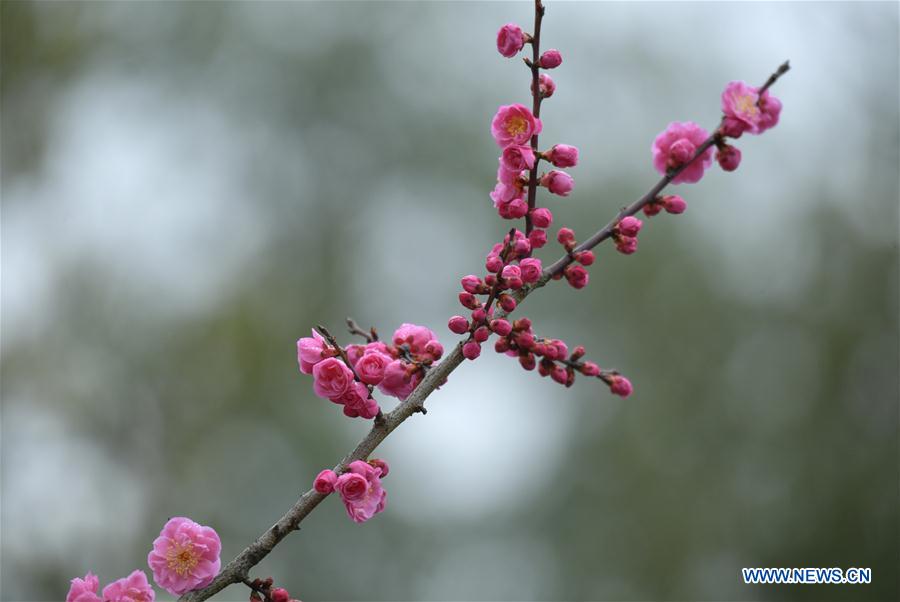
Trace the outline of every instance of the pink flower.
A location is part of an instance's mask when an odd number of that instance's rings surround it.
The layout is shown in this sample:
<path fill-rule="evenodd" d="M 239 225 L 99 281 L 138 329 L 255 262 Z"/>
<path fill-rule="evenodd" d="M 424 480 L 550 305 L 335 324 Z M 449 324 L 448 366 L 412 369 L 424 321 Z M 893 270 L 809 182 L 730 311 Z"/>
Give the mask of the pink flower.
<path fill-rule="evenodd" d="M 681 168 L 693 157 L 697 149 L 708 139 L 708 134 L 703 128 L 692 122 L 673 122 L 661 133 L 656 138 L 652 146 L 653 162 L 655 168 L 662 174 Z M 712 148 L 707 148 L 698 158 L 680 172 L 671 182 L 676 183 L 695 183 L 701 179 L 705 170 L 712 165 Z"/>
<path fill-rule="evenodd" d="M 146 574 L 140 570 L 135 570 L 127 577 L 118 580 L 106 586 L 103 590 L 103 598 L 104 602 L 153 602 L 155 598 L 155 593 L 148 581 Z"/>
<path fill-rule="evenodd" d="M 517 24 L 509 23 L 500 28 L 497 35 L 497 48 L 500 54 L 508 58 L 515 56 L 525 46 L 525 37 L 521 29 Z"/>
<path fill-rule="evenodd" d="M 332 402 L 343 405 L 343 413 L 349 417 L 361 417 L 365 419 L 371 419 L 375 417 L 379 411 L 379 407 L 377 403 L 370 395 L 368 387 L 363 382 L 352 381 L 346 392 L 341 395 L 329 398 Z"/>
<path fill-rule="evenodd" d="M 758 106 L 759 98 L 757 90 L 744 82 L 732 81 L 726 87 L 721 96 L 722 109 L 727 119 L 734 120 L 728 123 L 732 128 L 736 129 L 734 121 L 739 122 L 743 131 L 755 134 L 759 132 L 761 112 Z"/>
<path fill-rule="evenodd" d="M 741 160 L 741 151 L 732 145 L 723 144 L 716 154 L 716 160 L 724 171 L 730 172 L 737 169 Z"/>
<path fill-rule="evenodd" d="M 618 223 L 618 229 L 620 233 L 626 236 L 635 237 L 639 232 L 642 226 L 642 221 L 632 216 L 626 216 Z"/>
<path fill-rule="evenodd" d="M 541 259 L 530 257 L 520 260 L 519 266 L 523 282 L 528 283 L 533 283 L 538 281 L 542 274 L 542 264 Z"/>
<path fill-rule="evenodd" d="M 587 271 L 583 266 L 573 264 L 566 267 L 564 271 L 565 276 L 568 282 L 573 288 L 578 289 L 584 288 L 589 283 L 589 275 Z"/>
<path fill-rule="evenodd" d="M 551 193 L 556 194 L 563 197 L 568 196 L 574 187 L 574 180 L 569 174 L 557 170 L 553 170 L 545 174 L 541 179 L 540 184 L 548 188 Z"/>
<path fill-rule="evenodd" d="M 558 242 L 564 246 L 565 246 L 568 250 L 569 246 L 574 246 L 576 240 L 575 237 L 574 231 L 567 227 L 563 227 L 558 230 L 557 238 Z"/>
<path fill-rule="evenodd" d="M 364 522 L 384 509 L 386 501 L 386 493 L 381 484 L 380 478 L 381 468 L 376 468 L 365 462 L 358 460 L 350 464 L 347 472 L 338 477 L 335 489 L 340 495 L 350 518 L 355 522 L 360 523 Z"/>
<path fill-rule="evenodd" d="M 547 240 L 546 231 L 542 229 L 535 229 L 528 235 L 528 239 L 533 249 L 537 249 L 541 248 L 546 245 Z"/>
<path fill-rule="evenodd" d="M 609 382 L 611 392 L 616 395 L 627 397 L 633 392 L 633 387 L 630 381 L 625 377 L 618 375 L 612 375 Z"/>
<path fill-rule="evenodd" d="M 519 104 L 500 106 L 492 121 L 491 128 L 493 137 L 499 146 L 503 148 L 512 145 L 522 145 L 527 143 L 532 135 L 540 133 L 542 126 L 540 119 L 536 118 L 526 106 Z"/>
<path fill-rule="evenodd" d="M 594 362 L 586 361 L 581 369 L 582 374 L 586 376 L 596 376 L 600 374 L 600 369 L 598 365 Z"/>
<path fill-rule="evenodd" d="M 576 166 L 578 161 L 578 149 L 573 146 L 562 144 L 557 144 L 547 153 L 546 157 L 555 167 L 566 168 Z"/>
<path fill-rule="evenodd" d="M 323 359 L 326 347 L 324 339 L 317 331 L 312 330 L 312 338 L 306 337 L 302 338 L 297 341 L 297 346 L 298 362 L 302 373 L 306 374 L 310 374 L 314 365 Z"/>
<path fill-rule="evenodd" d="M 88 572 L 83 579 L 77 578 L 72 579 L 70 583 L 70 588 L 66 598 L 66 602 L 101 602 L 101 598 L 97 594 L 99 586 L 99 580 L 97 576 Z"/>
<path fill-rule="evenodd" d="M 423 353 L 426 345 L 429 341 L 438 339 L 436 334 L 428 328 L 408 323 L 404 323 L 395 331 L 392 340 L 395 346 L 399 346 L 404 345 L 408 346 L 410 353 L 415 356 Z"/>
<path fill-rule="evenodd" d="M 666 211 L 671 214 L 682 214 L 686 209 L 686 203 L 682 197 L 678 195 L 667 195 L 662 198 L 662 204 Z"/>
<path fill-rule="evenodd" d="M 319 493 L 328 495 L 333 492 L 338 478 L 337 474 L 332 469 L 325 469 L 320 472 L 314 481 L 314 489 Z"/>
<path fill-rule="evenodd" d="M 768 89 L 760 96 L 760 108 L 762 113 L 759 126 L 759 134 L 777 125 L 782 107 L 781 101 L 777 98 L 769 94 Z"/>
<path fill-rule="evenodd" d="M 555 49 L 549 49 L 540 56 L 539 63 L 540 67 L 547 69 L 552 69 L 558 67 L 562 62 L 562 57 L 560 52 Z"/>
<path fill-rule="evenodd" d="M 465 291 L 473 294 L 477 294 L 483 292 L 484 285 L 480 278 L 474 275 L 467 275 L 461 279 L 461 285 Z"/>
<path fill-rule="evenodd" d="M 314 390 L 317 396 L 324 398 L 333 398 L 341 396 L 346 392 L 354 380 L 354 376 L 351 370 L 340 360 L 336 358 L 328 358 L 316 364 L 313 369 L 314 383 Z"/>
<path fill-rule="evenodd" d="M 543 208 L 536 208 L 531 213 L 531 219 L 535 227 L 542 228 L 546 228 L 551 225 L 553 217 L 549 209 Z"/>
<path fill-rule="evenodd" d="M 389 473 L 389 465 L 384 459 L 370 459 L 367 463 L 378 471 L 380 471 L 379 475 L 380 479 L 386 477 Z"/>
<path fill-rule="evenodd" d="M 220 559 L 221 543 L 218 535 L 214 529 L 199 524 L 185 517 L 174 517 L 169 520 L 153 543 L 153 547 L 148 556 L 148 562 L 152 570 L 155 583 L 176 597 L 188 591 L 209 585 L 220 569 Z"/>
<path fill-rule="evenodd" d="M 473 360 L 480 356 L 481 350 L 481 345 L 477 342 L 473 340 L 470 340 L 463 345 L 462 351 L 463 355 L 466 359 Z"/>
<path fill-rule="evenodd" d="M 575 259 L 584 266 L 589 266 L 593 264 L 595 260 L 595 254 L 590 250 L 586 250 L 576 254 Z"/>
<path fill-rule="evenodd" d="M 518 219 L 524 217 L 528 211 L 528 206 L 524 199 L 516 198 L 498 208 L 498 214 L 505 219 Z"/>
<path fill-rule="evenodd" d="M 539 91 L 542 97 L 547 98 L 552 96 L 556 88 L 555 84 L 551 77 L 547 74 L 541 73 L 539 77 Z M 534 92 L 533 81 L 532 84 L 531 89 L 532 95 Z"/>
<path fill-rule="evenodd" d="M 378 386 L 379 390 L 386 394 L 399 398 L 401 400 L 406 400 L 418 384 L 421 378 L 419 371 L 411 373 L 406 369 L 411 365 L 401 360 L 395 360 L 386 367 L 383 380 Z"/>
<path fill-rule="evenodd" d="M 491 330 L 497 334 L 501 336 L 507 336 L 512 330 L 512 326 L 507 320 L 503 319 L 498 319 L 491 321 L 490 326 Z"/>
<path fill-rule="evenodd" d="M 638 239 L 635 237 L 623 236 L 618 237 L 616 240 L 616 248 L 620 253 L 628 255 L 632 254 L 636 251 L 638 243 Z"/>
<path fill-rule="evenodd" d="M 357 362 L 355 368 L 360 380 L 366 384 L 375 385 L 381 382 L 386 366 L 392 361 L 391 357 L 380 352 L 375 351 L 365 353 L 361 359 Z"/>
<path fill-rule="evenodd" d="M 528 145 L 510 145 L 503 149 L 500 160 L 503 169 L 509 172 L 514 172 L 517 176 L 524 170 L 533 168 L 535 163 L 535 156 L 533 150 Z"/>

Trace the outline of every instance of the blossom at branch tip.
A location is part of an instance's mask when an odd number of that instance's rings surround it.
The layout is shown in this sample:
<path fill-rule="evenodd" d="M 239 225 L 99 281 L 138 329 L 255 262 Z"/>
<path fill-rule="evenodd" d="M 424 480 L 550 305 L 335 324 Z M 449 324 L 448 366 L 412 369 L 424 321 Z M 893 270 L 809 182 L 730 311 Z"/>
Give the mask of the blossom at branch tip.
<path fill-rule="evenodd" d="M 148 581 L 146 574 L 140 570 L 135 570 L 128 576 L 120 579 L 111 583 L 104 588 L 102 594 L 103 602 L 154 602 L 155 598 L 155 593 Z"/>
<path fill-rule="evenodd" d="M 703 128 L 692 122 L 671 122 L 667 128 L 656 137 L 652 146 L 653 166 L 662 174 L 681 168 L 693 158 L 698 148 L 708 139 L 709 135 Z M 712 148 L 707 148 L 700 156 L 686 167 L 671 181 L 675 184 L 684 183 L 694 183 L 700 180 L 705 172 L 712 164 Z"/>
<path fill-rule="evenodd" d="M 736 138 L 745 132 L 753 134 L 759 133 L 762 113 L 758 105 L 759 99 L 758 90 L 742 81 L 732 81 L 727 84 L 721 96 L 721 106 L 727 122 L 726 126 L 731 131 L 729 135 Z"/>
<path fill-rule="evenodd" d="M 633 390 L 632 383 L 624 376 L 613 374 L 609 379 L 610 391 L 614 394 L 623 397 L 627 397 L 632 394 Z"/>
<path fill-rule="evenodd" d="M 528 108 L 520 104 L 500 106 L 491 123 L 491 132 L 497 144 L 502 148 L 512 145 L 524 145 L 529 141 L 532 135 L 540 133 L 542 127 L 541 120 L 535 117 Z"/>
<path fill-rule="evenodd" d="M 154 540 L 152 549 L 147 557 L 155 583 L 176 597 L 191 590 L 204 587 L 210 584 L 220 569 L 221 540 L 215 530 L 210 527 L 201 525 L 186 517 L 173 517 L 165 524 L 159 536 Z"/>
<path fill-rule="evenodd" d="M 497 48 L 499 53 L 506 58 L 510 58 L 516 55 L 524 46 L 526 42 L 525 35 L 522 30 L 517 24 L 509 23 L 502 26 L 499 30 L 497 36 Z"/>
<path fill-rule="evenodd" d="M 334 487 L 341 497 L 348 515 L 354 522 L 361 523 L 367 521 L 385 508 L 387 494 L 382 486 L 380 478 L 388 473 L 380 467 L 357 459 L 349 464 L 347 472 L 338 477 Z M 385 470 L 388 464 L 384 463 Z"/>

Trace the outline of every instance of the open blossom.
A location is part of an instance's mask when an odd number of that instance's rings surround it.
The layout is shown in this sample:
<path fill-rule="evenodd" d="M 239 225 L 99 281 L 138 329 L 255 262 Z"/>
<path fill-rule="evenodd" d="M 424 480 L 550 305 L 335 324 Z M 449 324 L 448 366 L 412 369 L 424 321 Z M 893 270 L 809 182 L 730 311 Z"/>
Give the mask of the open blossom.
<path fill-rule="evenodd" d="M 512 145 L 525 145 L 533 134 L 539 134 L 542 128 L 541 120 L 535 117 L 528 108 L 520 104 L 504 105 L 499 108 L 492 121 L 491 127 L 492 135 L 499 146 L 503 148 Z"/>
<path fill-rule="evenodd" d="M 349 417 L 361 417 L 365 419 L 371 419 L 375 417 L 380 409 L 377 403 L 370 395 L 368 387 L 363 382 L 353 381 L 343 394 L 329 398 L 332 402 L 343 405 L 343 413 Z"/>
<path fill-rule="evenodd" d="M 497 35 L 497 48 L 500 54 L 508 58 L 515 56 L 525 46 L 525 35 L 519 26 L 512 23 L 508 23 L 500 28 Z"/>
<path fill-rule="evenodd" d="M 392 361 L 391 357 L 378 351 L 371 351 L 365 353 L 358 361 L 355 366 L 356 371 L 361 381 L 367 384 L 376 385 L 383 380 L 384 370 L 388 364 Z"/>
<path fill-rule="evenodd" d="M 320 362 L 313 367 L 314 387 L 315 394 L 320 397 L 329 399 L 341 396 L 347 391 L 354 379 L 352 371 L 340 360 L 336 358 L 328 358 Z"/>
<path fill-rule="evenodd" d="M 437 335 L 427 327 L 404 323 L 394 332 L 392 340 L 395 346 L 406 345 L 413 356 L 424 356 L 428 354 L 426 347 L 430 341 L 437 341 Z"/>
<path fill-rule="evenodd" d="M 312 330 L 312 338 L 308 337 L 301 338 L 297 342 L 297 346 L 298 362 L 302 373 L 309 374 L 312 372 L 313 366 L 323 359 L 326 347 L 324 339 L 317 331 Z"/>
<path fill-rule="evenodd" d="M 147 557 L 155 582 L 171 594 L 177 596 L 194 589 L 205 587 L 211 583 L 220 568 L 220 559 L 221 543 L 218 535 L 214 529 L 199 524 L 186 517 L 174 517 L 169 520 L 153 543 L 153 548 Z"/>
<path fill-rule="evenodd" d="M 661 133 L 655 139 L 652 147 L 653 161 L 654 166 L 660 173 L 665 174 L 669 171 L 680 168 L 692 158 L 698 148 L 708 139 L 708 133 L 703 128 L 692 122 L 673 122 Z M 699 157 L 679 173 L 671 182 L 676 183 L 695 183 L 701 179 L 705 170 L 712 165 L 712 148 L 707 148 Z"/>
<path fill-rule="evenodd" d="M 380 477 L 387 474 L 380 468 L 363 461 L 358 460 L 350 463 L 347 472 L 338 477 L 334 488 L 340 495 L 345 506 L 347 513 L 354 522 L 361 523 L 366 521 L 384 509 L 387 495 L 381 484 Z"/>
<path fill-rule="evenodd" d="M 761 114 L 759 126 L 759 134 L 777 125 L 782 107 L 782 103 L 778 98 L 771 96 L 768 90 L 765 90 L 760 97 L 760 103 Z"/>
<path fill-rule="evenodd" d="M 128 577 L 122 578 L 106 586 L 103 590 L 103 602 L 154 602 L 155 598 L 155 593 L 148 581 L 146 574 L 140 570 L 135 570 Z"/>
<path fill-rule="evenodd" d="M 66 602 L 101 602 L 101 599 L 97 593 L 99 586 L 99 580 L 97 576 L 88 572 L 83 579 L 79 578 L 72 579 L 70 583 L 70 588 L 66 598 Z"/>
<path fill-rule="evenodd" d="M 574 180 L 570 175 L 565 172 L 553 170 L 543 176 L 540 181 L 541 185 L 547 187 L 550 192 L 564 197 L 570 194 L 574 187 Z"/>
<path fill-rule="evenodd" d="M 759 132 L 762 112 L 758 106 L 759 96 L 755 88 L 741 81 L 731 81 L 726 87 L 721 96 L 722 111 L 727 119 L 734 120 L 729 122 L 729 128 L 755 134 Z"/>

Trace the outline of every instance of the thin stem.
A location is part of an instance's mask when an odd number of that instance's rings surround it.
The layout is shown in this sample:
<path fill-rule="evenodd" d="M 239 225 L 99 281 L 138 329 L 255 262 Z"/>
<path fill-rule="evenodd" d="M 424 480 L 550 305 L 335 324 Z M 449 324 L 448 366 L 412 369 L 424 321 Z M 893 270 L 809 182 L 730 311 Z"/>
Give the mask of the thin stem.
<path fill-rule="evenodd" d="M 540 51 L 540 33 L 542 20 L 545 10 L 541 0 L 535 0 L 535 11 L 534 28 L 531 41 L 532 47 L 532 58 L 530 65 L 532 76 L 532 87 L 533 105 L 532 112 L 535 117 L 539 119 L 541 104 L 543 98 L 540 91 L 539 65 Z M 537 177 L 539 161 L 538 152 L 538 134 L 534 133 L 531 138 L 530 144 L 535 156 L 535 162 L 529 174 L 528 189 L 528 205 L 529 211 L 526 215 L 526 235 L 530 234 L 533 229 L 533 225 L 530 212 L 536 207 Z"/>
<path fill-rule="evenodd" d="M 375 329 L 373 326 L 368 332 L 363 330 L 353 318 L 349 317 L 345 319 L 348 327 L 348 331 L 353 335 L 357 335 L 363 337 L 368 344 L 378 340 L 377 334 Z"/>

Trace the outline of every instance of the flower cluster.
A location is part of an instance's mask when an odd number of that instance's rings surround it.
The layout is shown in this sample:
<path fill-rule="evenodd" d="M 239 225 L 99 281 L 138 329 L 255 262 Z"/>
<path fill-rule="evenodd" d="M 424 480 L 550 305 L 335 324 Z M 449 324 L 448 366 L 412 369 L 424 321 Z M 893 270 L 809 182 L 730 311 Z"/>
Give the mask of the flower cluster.
<path fill-rule="evenodd" d="M 739 138 L 743 133 L 760 134 L 778 124 L 782 103 L 765 89 L 754 88 L 744 82 L 732 81 L 726 87 L 721 96 L 721 106 L 724 115 L 720 126 L 712 137 L 703 128 L 692 122 L 673 122 L 653 140 L 652 151 L 654 167 L 662 174 L 675 173 L 671 183 L 697 183 L 713 162 L 712 145 L 717 147 L 715 159 L 724 171 L 734 171 L 740 165 L 741 153 L 737 148 L 724 142 L 726 138 Z"/>
<path fill-rule="evenodd" d="M 97 576 L 89 572 L 83 579 L 77 578 L 71 580 L 70 588 L 66 598 L 66 602 L 154 602 L 155 594 L 149 583 L 146 575 L 143 571 L 135 570 L 129 575 L 111 583 L 102 590 L 102 597 L 97 593 L 99 588 L 99 580 Z"/>
<path fill-rule="evenodd" d="M 200 525 L 188 518 L 174 517 L 167 522 L 153 544 L 147 560 L 156 584 L 172 594 L 178 596 L 192 590 L 208 586 L 219 572 L 221 544 L 218 534 L 210 527 Z M 102 590 L 102 597 L 97 595 L 100 580 L 90 572 L 82 579 L 73 579 L 65 602 L 154 602 L 155 594 L 144 572 L 136 569 L 131 574 L 108 585 Z"/>
<path fill-rule="evenodd" d="M 270 577 L 263 579 L 257 578 L 247 584 L 251 589 L 251 593 L 249 598 L 249 602 L 300 602 L 299 600 L 293 599 L 286 588 L 274 587 L 274 580 Z"/>
<path fill-rule="evenodd" d="M 384 460 L 374 459 L 367 462 L 359 460 L 350 463 L 344 473 L 340 475 L 329 469 L 321 471 L 317 476 L 314 482 L 314 490 L 321 494 L 327 495 L 335 491 L 339 493 L 349 517 L 355 522 L 360 523 L 365 522 L 384 509 L 387 495 L 381 484 L 381 478 L 387 476 L 390 467 Z"/>
<path fill-rule="evenodd" d="M 350 417 L 375 418 L 381 409 L 372 397 L 372 392 L 376 385 L 382 393 L 405 400 L 418 384 L 427 368 L 442 356 L 443 348 L 432 331 L 424 327 L 411 324 L 404 324 L 394 332 L 391 346 L 372 337 L 366 345 L 349 345 L 345 349 L 327 340 L 318 332 L 313 329 L 312 336 L 297 340 L 298 361 L 301 372 L 314 375 L 313 387 L 316 395 L 343 406 L 343 413 Z"/>

